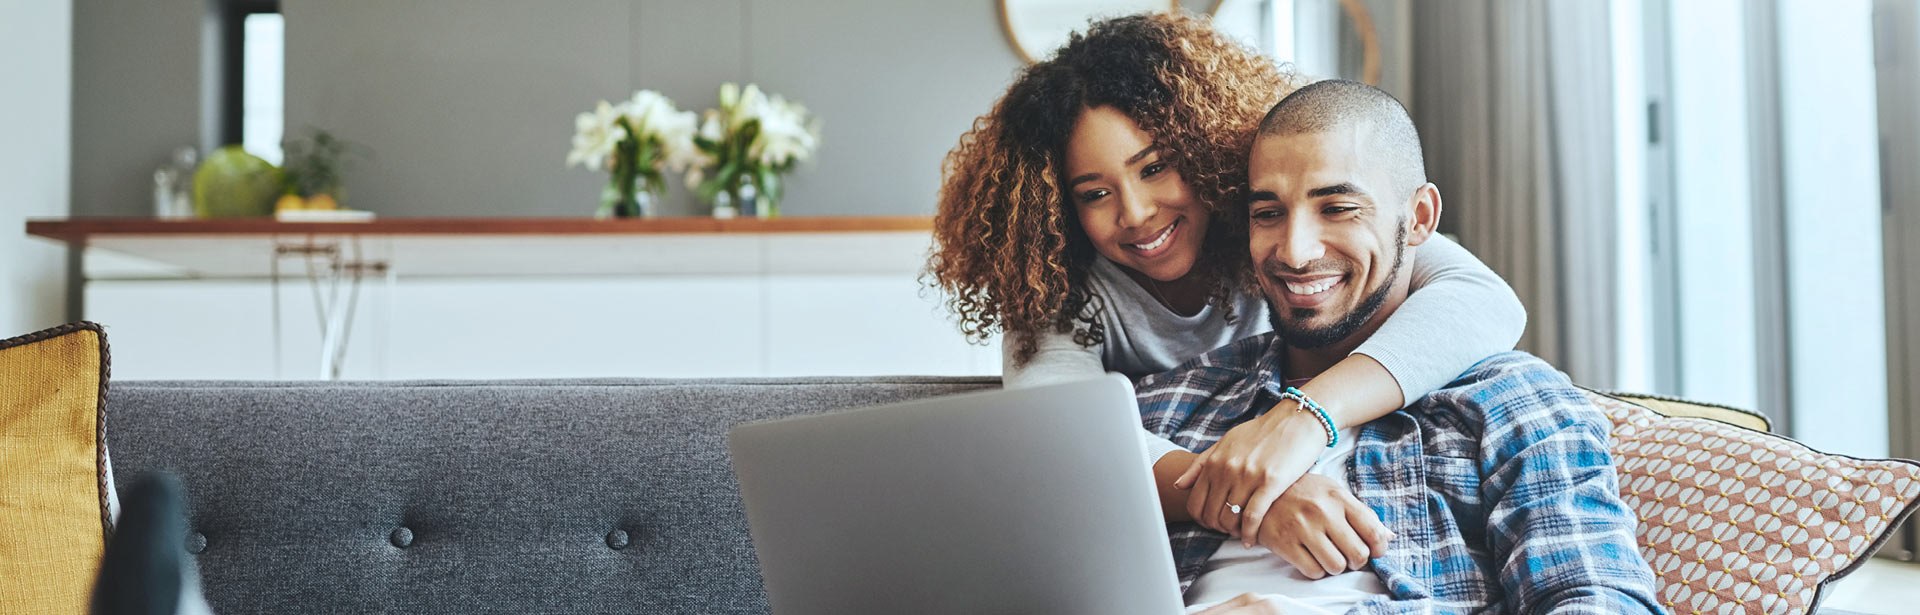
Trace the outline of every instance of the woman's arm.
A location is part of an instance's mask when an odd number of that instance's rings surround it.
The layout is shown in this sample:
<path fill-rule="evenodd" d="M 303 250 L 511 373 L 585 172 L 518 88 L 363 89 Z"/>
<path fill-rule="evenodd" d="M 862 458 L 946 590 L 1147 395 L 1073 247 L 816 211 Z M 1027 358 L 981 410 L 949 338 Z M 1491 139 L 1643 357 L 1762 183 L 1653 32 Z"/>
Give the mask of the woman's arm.
<path fill-rule="evenodd" d="M 1036 352 L 1025 362 L 1016 361 L 1016 351 L 1026 336 L 1010 332 L 1001 339 L 1003 366 L 1003 386 L 1008 389 L 1041 386 L 1097 377 L 1106 373 L 1099 346 L 1085 347 L 1075 342 L 1071 333 L 1041 332 L 1035 340 Z"/>
<path fill-rule="evenodd" d="M 1152 465 L 1152 473 L 1165 520 L 1169 523 L 1191 521 L 1192 518 L 1187 509 L 1188 491 L 1177 486 L 1175 480 L 1192 465 L 1197 455 L 1176 445 L 1176 449 L 1160 456 Z"/>
<path fill-rule="evenodd" d="M 1526 327 L 1526 310 L 1510 286 L 1466 249 L 1436 233 L 1418 249 L 1411 273 L 1411 290 L 1407 298 L 1373 334 L 1346 359 L 1301 389 L 1327 409 L 1341 427 L 1363 424 L 1395 410 L 1443 386 L 1486 357 L 1512 350 Z M 1392 390 L 1367 392 L 1358 388 L 1375 388 Z M 1362 354 L 1371 361 L 1359 361 Z"/>
<path fill-rule="evenodd" d="M 1435 235 L 1418 249 L 1412 268 L 1409 296 L 1355 352 L 1299 388 L 1325 409 L 1339 428 L 1364 424 L 1401 408 L 1409 401 L 1437 389 L 1485 357 L 1512 349 L 1525 327 L 1525 310 L 1509 286 L 1468 251 L 1442 236 Z M 1316 463 L 1325 434 L 1317 421 L 1287 400 L 1261 417 L 1233 428 L 1177 481 L 1181 487 L 1201 486 L 1190 499 L 1189 512 L 1201 524 L 1244 537 L 1258 536 L 1259 525 L 1273 501 Z M 1226 513 L 1228 501 L 1245 502 L 1243 515 Z"/>

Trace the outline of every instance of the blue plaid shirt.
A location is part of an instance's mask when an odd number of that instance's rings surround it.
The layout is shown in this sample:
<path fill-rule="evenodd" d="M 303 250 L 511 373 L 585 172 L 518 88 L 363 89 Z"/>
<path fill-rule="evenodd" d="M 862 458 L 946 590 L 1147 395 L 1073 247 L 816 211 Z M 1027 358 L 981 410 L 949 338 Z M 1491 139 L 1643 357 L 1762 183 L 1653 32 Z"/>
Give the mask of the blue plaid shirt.
<path fill-rule="evenodd" d="M 1391 595 L 1362 602 L 1352 613 L 1660 613 L 1652 573 L 1636 547 L 1636 517 L 1620 498 L 1609 450 L 1609 422 L 1565 376 L 1531 355 L 1512 351 L 1486 359 L 1448 385 L 1404 409 L 1363 425 L 1349 469 L 1349 487 L 1396 535 L 1386 557 L 1370 562 Z M 1285 344 L 1272 333 L 1243 339 L 1169 371 L 1144 378 L 1136 388 L 1145 427 L 1195 452 L 1205 450 L 1233 427 L 1262 414 L 1276 404 L 1282 387 Z M 1174 523 L 1168 526 L 1183 591 L 1196 579 L 1226 536 L 1191 523 Z"/>

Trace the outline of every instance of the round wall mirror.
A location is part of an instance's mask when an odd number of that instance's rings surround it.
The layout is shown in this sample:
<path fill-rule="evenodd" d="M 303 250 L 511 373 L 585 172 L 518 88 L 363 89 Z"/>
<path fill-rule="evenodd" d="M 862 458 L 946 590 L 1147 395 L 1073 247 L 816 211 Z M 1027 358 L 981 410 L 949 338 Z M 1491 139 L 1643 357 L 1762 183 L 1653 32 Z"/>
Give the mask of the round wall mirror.
<path fill-rule="evenodd" d="M 1044 59 L 1068 41 L 1071 33 L 1082 30 L 1093 20 L 1149 11 L 1179 11 L 1178 0 L 1000 0 L 1001 19 L 1011 44 L 1023 59 L 1030 63 Z"/>

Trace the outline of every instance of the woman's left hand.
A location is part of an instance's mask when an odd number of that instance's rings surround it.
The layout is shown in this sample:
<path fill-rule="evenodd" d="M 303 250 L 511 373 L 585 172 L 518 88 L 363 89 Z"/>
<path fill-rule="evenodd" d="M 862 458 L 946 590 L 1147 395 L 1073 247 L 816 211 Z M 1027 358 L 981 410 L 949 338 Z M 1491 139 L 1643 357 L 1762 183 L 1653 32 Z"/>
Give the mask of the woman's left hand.
<path fill-rule="evenodd" d="M 1175 483 L 1176 487 L 1189 489 L 1187 508 L 1193 519 L 1202 526 L 1237 537 L 1250 544 L 1259 534 L 1259 527 L 1274 502 L 1303 475 L 1310 471 L 1325 447 L 1327 435 L 1317 418 L 1306 413 L 1292 411 L 1291 402 L 1283 402 L 1281 406 L 1263 416 L 1232 428 L 1215 444 L 1199 455 L 1191 466 Z M 1231 505 L 1239 505 L 1240 511 L 1235 513 Z"/>

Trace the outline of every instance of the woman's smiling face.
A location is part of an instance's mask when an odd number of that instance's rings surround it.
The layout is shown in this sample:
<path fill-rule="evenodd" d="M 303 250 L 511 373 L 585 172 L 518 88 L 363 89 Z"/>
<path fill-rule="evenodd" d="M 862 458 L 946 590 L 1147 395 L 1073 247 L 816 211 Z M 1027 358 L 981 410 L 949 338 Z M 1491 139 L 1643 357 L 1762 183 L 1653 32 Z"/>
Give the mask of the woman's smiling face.
<path fill-rule="evenodd" d="M 1164 158 L 1152 136 L 1115 108 L 1100 106 L 1083 110 L 1068 140 L 1066 155 L 1067 192 L 1081 226 L 1098 253 L 1108 259 L 1163 283 L 1185 278 L 1194 268 L 1208 229 L 1209 211 L 1198 202 L 1192 189 Z"/>

